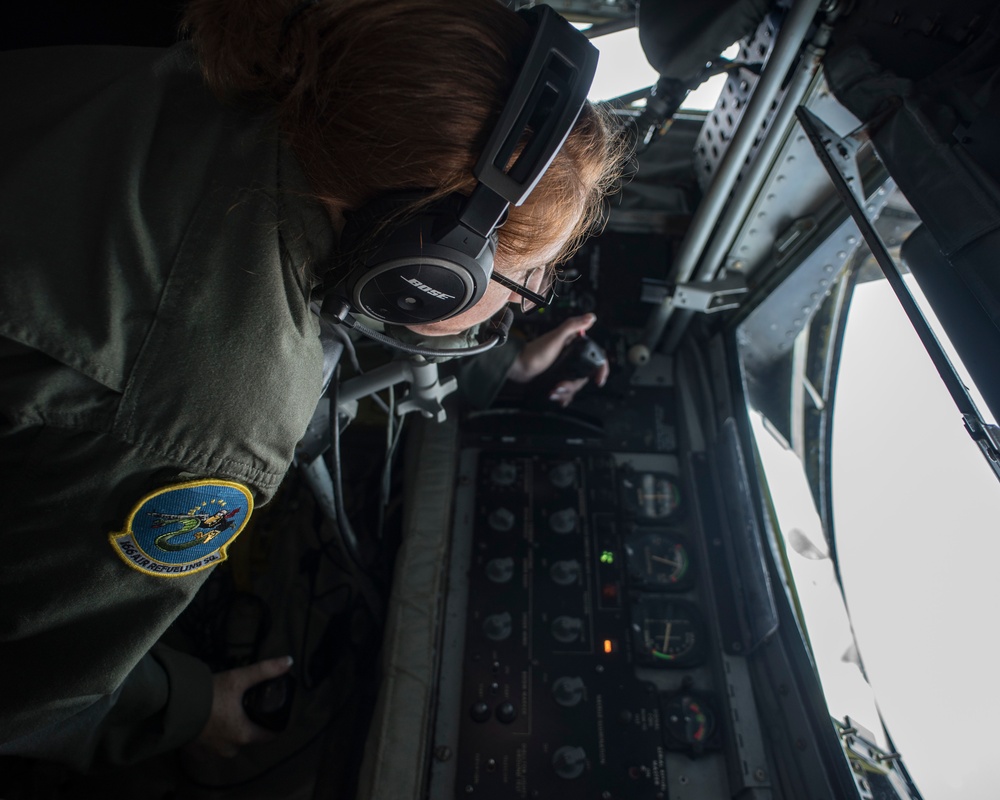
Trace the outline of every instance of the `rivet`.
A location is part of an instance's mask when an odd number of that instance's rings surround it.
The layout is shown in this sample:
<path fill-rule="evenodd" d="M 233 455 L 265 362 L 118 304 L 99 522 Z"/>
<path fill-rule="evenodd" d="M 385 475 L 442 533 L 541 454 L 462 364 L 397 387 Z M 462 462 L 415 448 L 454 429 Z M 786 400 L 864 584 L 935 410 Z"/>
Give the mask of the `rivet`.
<path fill-rule="evenodd" d="M 439 761 L 444 762 L 450 760 L 452 752 L 449 746 L 441 745 L 434 749 L 434 757 Z"/>

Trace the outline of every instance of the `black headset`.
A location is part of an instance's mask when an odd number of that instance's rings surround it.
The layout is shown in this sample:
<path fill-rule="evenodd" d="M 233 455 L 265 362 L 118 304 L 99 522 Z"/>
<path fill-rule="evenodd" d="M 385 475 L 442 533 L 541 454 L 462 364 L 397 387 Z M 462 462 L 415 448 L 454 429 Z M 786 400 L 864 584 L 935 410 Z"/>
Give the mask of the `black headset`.
<path fill-rule="evenodd" d="M 548 6 L 541 5 L 519 11 L 535 31 L 528 55 L 485 148 L 472 172 L 478 183 L 468 197 L 455 193 L 400 221 L 385 223 L 421 197 L 420 193 L 404 192 L 377 199 L 350 215 L 341 237 L 342 251 L 360 253 L 359 259 L 325 297 L 323 315 L 369 334 L 349 314 L 353 311 L 392 325 L 425 324 L 447 319 L 472 307 L 483 297 L 492 273 L 498 230 L 506 219 L 509 207 L 524 202 L 560 149 L 584 106 L 596 68 L 599 53 L 586 37 Z M 527 141 L 517 160 L 507 166 L 521 140 Z"/>

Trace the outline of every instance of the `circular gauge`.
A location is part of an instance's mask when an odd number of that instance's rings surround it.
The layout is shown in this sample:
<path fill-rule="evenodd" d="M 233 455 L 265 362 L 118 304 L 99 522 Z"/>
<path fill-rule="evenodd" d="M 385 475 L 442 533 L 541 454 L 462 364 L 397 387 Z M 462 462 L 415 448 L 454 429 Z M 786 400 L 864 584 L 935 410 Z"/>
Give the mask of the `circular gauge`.
<path fill-rule="evenodd" d="M 681 492 L 675 478 L 664 473 L 654 472 L 630 472 L 622 477 L 620 485 L 623 506 L 640 521 L 662 521 L 673 516 L 679 511 L 681 503 Z"/>
<path fill-rule="evenodd" d="M 625 547 L 628 575 L 631 586 L 639 589 L 669 591 L 689 588 L 693 581 L 693 570 L 689 551 L 683 536 L 665 531 L 644 532 L 640 529 L 634 529 L 625 538 Z"/>
<path fill-rule="evenodd" d="M 675 744 L 688 746 L 704 746 L 714 733 L 716 724 L 714 711 L 704 698 L 691 694 L 678 694 L 668 699 L 664 705 L 664 712 L 668 734 Z"/>
<path fill-rule="evenodd" d="M 577 470 L 575 462 L 561 462 L 551 467 L 548 473 L 549 481 L 555 488 L 566 489 L 574 486 L 577 478 Z"/>
<path fill-rule="evenodd" d="M 517 468 L 516 464 L 510 461 L 500 461 L 494 465 L 489 471 L 490 480 L 493 486 L 504 487 L 512 486 L 515 482 L 517 478 Z"/>
<path fill-rule="evenodd" d="M 674 695 L 666 694 L 661 695 L 661 706 L 664 722 L 665 738 L 664 742 L 667 748 L 676 751 L 685 751 L 692 756 L 696 756 L 710 749 L 718 749 L 721 745 L 716 701 L 706 694 L 697 692 L 682 692 Z"/>
<path fill-rule="evenodd" d="M 562 534 L 571 533 L 577 529 L 579 515 L 576 509 L 572 507 L 566 507 L 550 514 L 548 520 L 549 526 L 555 533 Z"/>
<path fill-rule="evenodd" d="M 632 636 L 635 655 L 639 663 L 659 668 L 674 668 L 695 666 L 705 661 L 706 647 L 705 625 L 698 609 L 692 603 L 651 595 L 639 595 L 632 606 Z"/>
<path fill-rule="evenodd" d="M 492 530 L 502 533 L 512 530 L 517 522 L 517 518 L 513 512 L 502 506 L 493 510 L 487 517 L 487 523 Z"/>

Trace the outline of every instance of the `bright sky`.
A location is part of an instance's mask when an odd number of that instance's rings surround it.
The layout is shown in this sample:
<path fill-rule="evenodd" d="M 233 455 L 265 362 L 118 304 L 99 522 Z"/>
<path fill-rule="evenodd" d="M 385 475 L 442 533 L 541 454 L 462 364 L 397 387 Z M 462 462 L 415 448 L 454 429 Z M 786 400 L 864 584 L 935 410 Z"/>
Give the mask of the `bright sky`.
<path fill-rule="evenodd" d="M 751 422 L 781 531 L 787 538 L 793 535 L 809 543 L 811 556 L 805 556 L 788 546 L 788 556 L 811 644 L 831 716 L 842 720 L 848 715 L 876 735 L 875 743 L 885 748 L 885 739 L 879 736 L 880 724 L 872 693 L 857 664 L 842 660 L 853 641 L 849 621 L 826 547 L 820 518 L 817 512 L 800 462 L 794 452 L 786 449 L 766 429 L 759 414 L 751 411 Z"/>
<path fill-rule="evenodd" d="M 590 40 L 601 52 L 598 70 L 589 97 L 593 101 L 605 100 L 620 96 L 629 92 L 654 85 L 659 76 L 646 60 L 639 42 L 637 29 L 633 28 Z M 711 78 L 689 94 L 681 108 L 708 110 L 714 108 L 719 95 L 724 87 L 726 75 L 718 75 Z"/>
<path fill-rule="evenodd" d="M 766 431 L 759 415 L 751 411 L 751 421 L 783 535 L 800 543 L 787 553 L 831 715 L 842 719 L 846 713 L 876 734 L 876 743 L 885 746 L 872 696 L 856 665 L 844 660 L 853 628 L 872 688 L 893 740 L 925 800 L 985 800 L 997 797 L 992 761 L 996 719 L 1000 718 L 1000 696 L 995 687 L 996 645 L 992 637 L 994 610 L 1000 606 L 1000 586 L 995 567 L 1000 561 L 1000 485 L 966 432 L 956 409 L 887 282 L 879 280 L 857 286 L 844 340 L 834 413 L 833 486 L 836 539 L 851 621 L 845 616 L 818 517 L 799 460 Z M 910 289 L 922 299 L 910 275 Z"/>
<path fill-rule="evenodd" d="M 996 798 L 995 727 L 1000 715 L 1000 694 L 996 687 L 997 647 L 993 636 L 1000 593 L 995 567 L 1000 561 L 1000 485 L 965 431 L 954 405 L 885 280 L 858 286 L 845 338 L 834 423 L 833 486 L 838 547 L 848 600 L 860 649 L 889 730 L 925 800 Z"/>

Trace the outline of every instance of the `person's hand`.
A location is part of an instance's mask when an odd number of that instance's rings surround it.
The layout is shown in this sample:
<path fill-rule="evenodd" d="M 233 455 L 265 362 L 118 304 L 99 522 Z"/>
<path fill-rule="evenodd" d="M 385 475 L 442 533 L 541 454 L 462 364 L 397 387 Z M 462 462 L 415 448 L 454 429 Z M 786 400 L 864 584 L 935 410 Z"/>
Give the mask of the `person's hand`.
<path fill-rule="evenodd" d="M 293 660 L 287 656 L 262 661 L 246 666 L 214 674 L 212 707 L 208 721 L 199 736 L 187 747 L 190 753 L 207 750 L 216 755 L 229 758 L 236 755 L 240 747 L 247 744 L 272 740 L 275 734 L 257 725 L 248 718 L 242 706 L 242 698 L 247 689 L 259 683 L 285 674 L 291 666 Z"/>
<path fill-rule="evenodd" d="M 527 383 L 543 373 L 554 363 L 565 346 L 572 342 L 575 337 L 580 335 L 592 327 L 597 318 L 593 313 L 567 319 L 556 328 L 528 343 L 508 370 L 507 378 L 518 383 Z M 588 382 L 589 378 L 561 381 L 551 390 L 549 399 L 564 407 L 568 406 L 577 392 Z M 592 377 L 598 386 L 603 386 L 609 376 L 610 368 L 605 362 Z"/>

